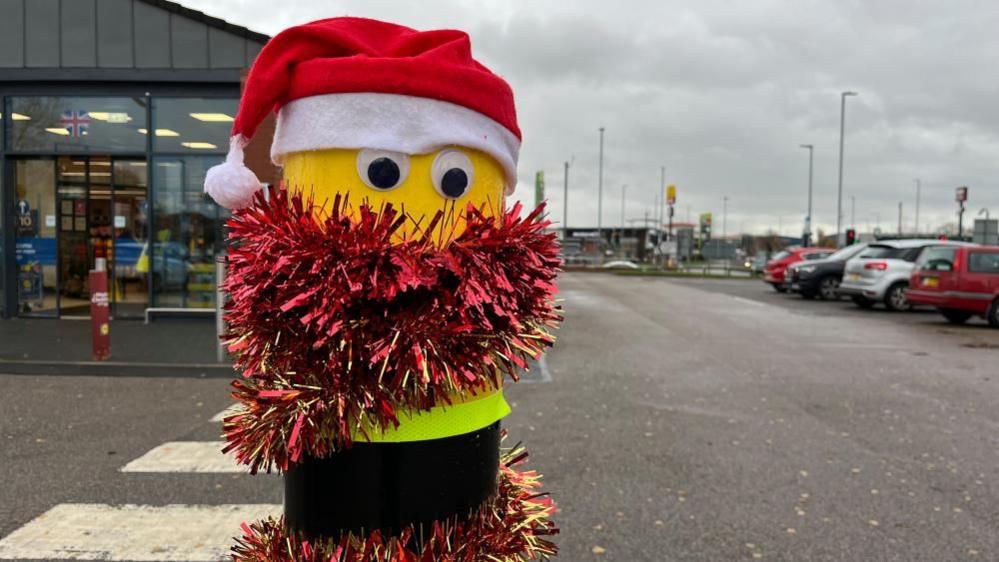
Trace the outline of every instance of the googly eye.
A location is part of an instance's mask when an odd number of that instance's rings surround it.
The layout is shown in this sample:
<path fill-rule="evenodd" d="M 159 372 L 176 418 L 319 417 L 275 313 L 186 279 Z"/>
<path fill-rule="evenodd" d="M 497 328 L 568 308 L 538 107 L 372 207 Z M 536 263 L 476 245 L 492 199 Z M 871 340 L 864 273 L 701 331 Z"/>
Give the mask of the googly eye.
<path fill-rule="evenodd" d="M 435 188 L 442 196 L 452 199 L 458 199 L 467 193 L 474 181 L 474 168 L 470 159 L 464 152 L 456 149 L 445 149 L 438 154 L 434 160 L 431 169 L 432 181 Z"/>
<path fill-rule="evenodd" d="M 396 188 L 404 182 L 409 173 L 410 164 L 408 155 L 396 152 L 368 149 L 363 149 L 357 155 L 357 171 L 363 182 L 371 188 L 381 191 L 386 191 Z"/>

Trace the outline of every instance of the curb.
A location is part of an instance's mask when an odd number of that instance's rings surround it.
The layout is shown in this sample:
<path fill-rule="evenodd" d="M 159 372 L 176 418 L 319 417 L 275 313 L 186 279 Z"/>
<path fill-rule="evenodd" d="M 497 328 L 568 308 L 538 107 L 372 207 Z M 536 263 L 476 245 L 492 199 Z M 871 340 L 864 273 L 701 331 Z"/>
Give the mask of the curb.
<path fill-rule="evenodd" d="M 165 363 L 118 361 L 57 361 L 35 360 L 14 360 L 0 359 L 0 373 L 12 375 L 82 376 L 131 377 L 169 377 L 192 378 L 233 378 L 236 374 L 231 364 Z"/>

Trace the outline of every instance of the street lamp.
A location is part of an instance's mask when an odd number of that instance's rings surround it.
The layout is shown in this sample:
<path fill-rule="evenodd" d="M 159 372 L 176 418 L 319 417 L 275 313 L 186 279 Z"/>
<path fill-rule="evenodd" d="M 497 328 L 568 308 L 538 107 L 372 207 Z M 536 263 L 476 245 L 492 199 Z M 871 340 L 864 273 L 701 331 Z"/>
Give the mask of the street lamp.
<path fill-rule="evenodd" d="M 618 237 L 618 245 L 619 251 L 623 254 L 623 248 L 622 243 L 626 222 L 625 217 L 627 184 L 623 184 L 621 194 L 621 228 Z"/>
<path fill-rule="evenodd" d="M 564 183 L 563 206 L 563 240 L 568 240 L 568 187 L 569 161 L 564 161 Z"/>
<path fill-rule="evenodd" d="M 840 131 L 838 185 L 837 206 L 837 228 L 838 246 L 842 247 L 845 242 L 844 233 L 842 227 L 842 219 L 843 215 L 842 208 L 842 196 L 844 145 L 845 121 L 845 104 L 847 96 L 858 96 L 856 92 L 847 91 L 841 93 L 841 124 Z"/>
<path fill-rule="evenodd" d="M 603 172 L 604 131 L 605 127 L 599 127 L 599 136 L 600 140 L 599 153 L 598 191 L 598 222 L 597 226 L 598 236 L 598 249 L 601 254 L 601 261 L 603 257 L 603 252 L 602 248 L 603 244 L 602 221 L 602 194 Z"/>
<path fill-rule="evenodd" d="M 563 206 L 563 240 L 568 239 L 568 208 L 569 200 L 568 193 L 569 171 L 570 165 L 574 164 L 575 157 L 573 155 L 570 161 L 564 161 L 564 183 Z"/>
<path fill-rule="evenodd" d="M 729 198 L 728 196 L 723 196 L 723 214 L 722 237 L 723 240 L 727 240 L 727 205 Z"/>
<path fill-rule="evenodd" d="M 809 150 L 809 156 L 808 189 L 808 205 L 806 217 L 805 231 L 803 244 L 806 248 L 811 246 L 812 221 L 813 203 L 813 160 L 814 146 L 811 144 L 801 144 L 800 147 Z"/>

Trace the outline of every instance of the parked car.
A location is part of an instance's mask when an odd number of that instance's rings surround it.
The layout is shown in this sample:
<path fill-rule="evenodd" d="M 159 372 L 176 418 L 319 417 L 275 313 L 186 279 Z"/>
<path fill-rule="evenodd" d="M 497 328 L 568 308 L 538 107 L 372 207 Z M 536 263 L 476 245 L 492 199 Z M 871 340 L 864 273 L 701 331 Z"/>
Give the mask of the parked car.
<path fill-rule="evenodd" d="M 605 263 L 601 266 L 604 269 L 639 269 L 639 266 L 633 262 L 628 260 L 613 260 Z"/>
<path fill-rule="evenodd" d="M 867 248 L 867 244 L 856 244 L 845 247 L 822 259 L 795 263 L 788 268 L 785 277 L 791 291 L 799 293 L 804 299 L 812 299 L 818 297 L 824 300 L 836 300 L 840 298 L 839 287 L 843 277 L 846 262 L 861 253 Z"/>
<path fill-rule="evenodd" d="M 911 277 L 907 297 L 912 304 L 935 306 L 949 322 L 960 324 L 977 315 L 985 317 L 992 326 L 999 328 L 999 247 L 969 247 L 933 246 L 925 249 L 920 258 Z"/>
<path fill-rule="evenodd" d="M 751 258 L 747 258 L 747 266 L 750 270 L 752 275 L 762 275 L 766 264 L 769 260 L 765 253 L 759 253 Z"/>
<path fill-rule="evenodd" d="M 768 283 L 778 292 L 782 293 L 787 291 L 788 287 L 785 277 L 786 269 L 792 264 L 803 261 L 810 261 L 825 258 L 835 251 L 827 248 L 803 247 L 791 247 L 774 255 L 766 264 L 763 271 L 764 282 Z"/>
<path fill-rule="evenodd" d="M 932 246 L 971 246 L 962 242 L 949 242 L 932 239 L 905 240 L 883 241 L 871 244 L 857 256 L 847 261 L 845 268 L 844 277 L 839 289 L 840 293 L 851 297 L 855 304 L 863 308 L 871 308 L 882 301 L 889 310 L 904 311 L 911 309 L 911 304 L 905 295 L 916 262 L 925 248 Z"/>

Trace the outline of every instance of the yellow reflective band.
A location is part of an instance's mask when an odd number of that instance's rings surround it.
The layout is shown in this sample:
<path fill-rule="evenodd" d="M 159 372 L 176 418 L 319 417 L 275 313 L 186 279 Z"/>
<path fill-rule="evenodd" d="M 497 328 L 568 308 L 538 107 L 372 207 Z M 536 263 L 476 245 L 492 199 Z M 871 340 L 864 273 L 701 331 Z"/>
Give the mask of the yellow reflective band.
<path fill-rule="evenodd" d="M 466 434 L 483 428 L 505 417 L 511 410 L 504 398 L 502 390 L 495 390 L 488 394 L 481 394 L 450 405 L 439 406 L 410 415 L 404 414 L 399 416 L 400 426 L 383 431 L 377 428 L 367 430 L 366 435 L 355 428 L 352 438 L 357 442 L 374 442 L 378 443 L 424 441 Z"/>

